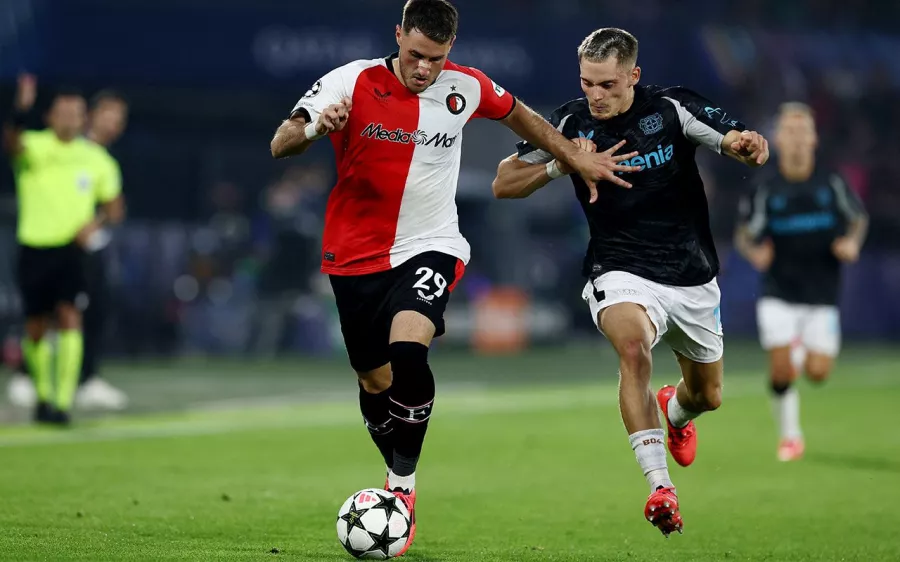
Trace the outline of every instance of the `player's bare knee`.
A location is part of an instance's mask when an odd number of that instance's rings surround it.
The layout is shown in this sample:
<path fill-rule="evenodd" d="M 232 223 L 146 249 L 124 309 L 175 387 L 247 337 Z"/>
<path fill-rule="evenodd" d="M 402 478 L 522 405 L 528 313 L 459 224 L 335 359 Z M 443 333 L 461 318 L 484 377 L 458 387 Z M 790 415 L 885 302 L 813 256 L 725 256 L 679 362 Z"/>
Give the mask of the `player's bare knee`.
<path fill-rule="evenodd" d="M 389 363 L 372 371 L 357 371 L 358 380 L 365 392 L 372 394 L 378 394 L 388 389 L 392 383 L 392 377 L 391 366 Z"/>
<path fill-rule="evenodd" d="M 650 345 L 642 338 L 637 337 L 633 338 L 628 338 L 614 345 L 620 358 L 620 362 L 623 372 L 634 373 L 649 373 L 652 360 Z"/>
<path fill-rule="evenodd" d="M 27 320 L 25 326 L 25 330 L 27 337 L 31 340 L 36 342 L 42 340 L 46 333 L 48 324 L 46 319 L 42 317 L 35 317 Z"/>
<path fill-rule="evenodd" d="M 61 330 L 81 330 L 82 326 L 82 312 L 73 304 L 62 304 L 57 307 L 57 315 L 59 326 Z"/>
<path fill-rule="evenodd" d="M 694 397 L 695 404 L 703 411 L 713 411 L 719 408 L 722 404 L 722 387 L 719 382 L 706 384 Z"/>
<path fill-rule="evenodd" d="M 426 346 L 429 346 L 436 332 L 436 328 L 433 322 L 426 316 L 418 312 L 409 310 L 405 310 L 397 313 L 394 317 L 391 325 L 390 338 L 390 342 L 416 342 Z"/>
<path fill-rule="evenodd" d="M 391 367 L 393 375 L 393 383 L 391 387 L 391 403 L 390 410 L 392 415 L 399 420 L 410 423 L 420 423 L 429 419 L 435 396 L 435 384 L 433 375 L 428 364 L 428 347 L 417 342 L 400 341 L 391 343 L 390 347 Z"/>
<path fill-rule="evenodd" d="M 805 368 L 806 377 L 812 382 L 817 383 L 824 383 L 829 377 L 831 369 L 831 358 L 821 358 L 814 356 L 807 357 Z"/>
<path fill-rule="evenodd" d="M 797 375 L 796 370 L 792 362 L 790 348 L 770 350 L 770 377 L 773 384 L 789 386 L 795 379 Z"/>

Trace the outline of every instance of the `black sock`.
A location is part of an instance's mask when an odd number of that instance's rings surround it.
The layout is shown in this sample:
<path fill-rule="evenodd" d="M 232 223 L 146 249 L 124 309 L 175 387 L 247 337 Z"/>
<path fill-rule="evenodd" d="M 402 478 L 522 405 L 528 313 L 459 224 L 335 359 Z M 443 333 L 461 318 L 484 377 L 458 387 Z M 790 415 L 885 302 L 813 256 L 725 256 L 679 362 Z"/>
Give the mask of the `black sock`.
<path fill-rule="evenodd" d="M 428 347 L 417 342 L 396 342 L 390 345 L 390 353 L 393 377 L 392 391 L 390 398 L 390 412 L 394 419 L 395 425 L 394 458 L 392 472 L 399 476 L 408 476 L 414 473 L 420 455 L 433 405 L 435 394 L 434 377 L 428 365 Z"/>
<path fill-rule="evenodd" d="M 374 443 L 375 443 L 382 455 L 388 468 L 393 467 L 394 455 L 394 421 L 389 412 L 390 397 L 390 387 L 378 394 L 367 393 L 360 383 L 359 396 L 360 409 L 366 426 Z"/>
<path fill-rule="evenodd" d="M 771 389 L 774 394 L 780 396 L 785 394 L 791 387 L 791 383 L 781 383 L 771 382 Z"/>

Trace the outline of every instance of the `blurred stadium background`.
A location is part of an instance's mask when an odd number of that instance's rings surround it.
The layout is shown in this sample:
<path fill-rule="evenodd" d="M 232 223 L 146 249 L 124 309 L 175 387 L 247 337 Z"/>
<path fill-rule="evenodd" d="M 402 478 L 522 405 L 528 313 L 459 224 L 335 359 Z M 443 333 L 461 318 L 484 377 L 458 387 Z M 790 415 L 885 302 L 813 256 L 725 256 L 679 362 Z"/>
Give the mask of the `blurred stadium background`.
<path fill-rule="evenodd" d="M 106 343 L 111 355 L 128 359 L 202 355 L 259 357 L 341 355 L 339 333 L 327 286 L 317 271 L 322 211 L 334 174 L 330 147 L 323 144 L 310 157 L 275 163 L 267 153 L 270 135 L 308 85 L 337 64 L 390 53 L 401 1 L 335 0 L 326 4 L 225 1 L 4 0 L 0 16 L 0 107 L 10 107 L 15 75 L 24 68 L 39 75 L 44 95 L 60 84 L 76 85 L 88 93 L 110 86 L 123 91 L 132 102 L 130 128 L 112 151 L 122 164 L 129 215 L 111 253 L 112 313 Z M 896 101 L 900 78 L 900 9 L 895 2 L 806 0 L 741 2 L 635 0 L 630 2 L 505 0 L 490 3 L 460 0 L 461 32 L 453 54 L 456 61 L 480 67 L 502 85 L 543 112 L 580 95 L 574 51 L 581 38 L 597 26 L 621 26 L 633 31 L 641 41 L 640 63 L 647 83 L 682 84 L 702 93 L 767 132 L 773 111 L 785 99 L 803 99 L 815 107 L 822 132 L 821 160 L 841 170 L 872 212 L 871 232 L 862 262 L 848 271 L 843 306 L 847 340 L 898 340 L 900 329 L 900 106 Z M 473 261 L 451 306 L 446 346 L 493 348 L 565 343 L 594 334 L 580 298 L 578 267 L 585 247 L 586 225 L 565 181 L 526 201 L 494 201 L 489 185 L 499 160 L 513 151 L 514 138 L 506 128 L 476 121 L 467 129 L 458 201 L 463 232 L 473 244 Z M 722 266 L 723 316 L 729 338 L 753 338 L 756 277 L 729 247 L 738 199 L 755 179 L 739 166 L 700 151 Z M 17 334 L 21 308 L 12 278 L 14 190 L 9 167 L 3 164 L 0 257 L 0 318 L 12 338 Z"/>
<path fill-rule="evenodd" d="M 0 0 L 0 115 L 11 107 L 16 75 L 25 69 L 40 77 L 39 106 L 45 108 L 55 87 L 74 84 L 88 94 L 112 86 L 132 102 L 129 129 L 111 151 L 122 165 L 129 216 L 108 253 L 111 299 L 103 374 L 130 393 L 134 414 L 211 406 L 273 405 L 275 400 L 355 400 L 328 284 L 318 272 L 319 241 L 325 200 L 334 177 L 331 148 L 322 142 L 303 158 L 274 163 L 269 154 L 270 135 L 311 83 L 330 69 L 356 58 L 372 58 L 393 52 L 393 26 L 399 22 L 401 0 L 334 0 L 323 2 L 261 0 Z M 694 88 L 766 134 L 779 102 L 805 100 L 816 110 L 821 139 L 820 162 L 839 168 L 871 212 L 871 231 L 860 262 L 846 271 L 842 310 L 847 352 L 837 377 L 861 376 L 865 387 L 896 389 L 900 313 L 900 3 L 881 0 L 626 0 L 456 0 L 462 24 L 452 59 L 481 68 L 497 82 L 543 113 L 580 94 L 575 48 L 595 27 L 622 26 L 640 38 L 644 82 Z M 588 233 L 568 182 L 559 182 L 526 201 L 494 201 L 490 186 L 498 161 L 513 151 L 515 139 L 503 126 L 475 121 L 466 129 L 458 201 L 462 231 L 473 245 L 473 260 L 449 307 L 447 335 L 435 345 L 439 385 L 466 388 L 493 383 L 613 381 L 616 374 L 611 350 L 595 331 L 579 295 L 584 282 L 578 275 Z M 746 377 L 736 388 L 753 389 L 764 422 L 765 358 L 755 345 L 756 274 L 730 247 L 738 198 L 753 186 L 755 176 L 726 160 L 698 150 L 721 260 L 722 314 L 727 337 L 728 376 Z M 15 191 L 8 163 L 0 160 L 0 336 L 5 336 L 4 362 L 16 363 L 22 314 L 14 280 Z M 900 462 L 895 456 L 872 469 L 862 457 L 849 457 L 844 466 L 897 473 Z M 40 441 L 32 434 L 4 433 L 1 445 Z M 25 420 L 29 414 L 1 405 L 0 421 Z M 367 447 L 361 425 L 354 434 L 358 450 Z M 675 375 L 669 360 L 659 362 L 663 374 Z M 621 446 L 620 465 L 634 464 Z M 767 456 L 775 430 L 760 446 Z M 640 479 L 622 479 L 636 491 Z"/>

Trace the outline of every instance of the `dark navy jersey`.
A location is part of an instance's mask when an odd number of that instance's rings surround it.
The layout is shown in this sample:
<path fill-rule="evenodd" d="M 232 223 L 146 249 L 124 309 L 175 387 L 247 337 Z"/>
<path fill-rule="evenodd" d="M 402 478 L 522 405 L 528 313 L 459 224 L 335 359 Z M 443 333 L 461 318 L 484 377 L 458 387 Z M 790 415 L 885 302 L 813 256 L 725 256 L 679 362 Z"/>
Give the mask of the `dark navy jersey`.
<path fill-rule="evenodd" d="M 718 274 L 719 264 L 710 228 L 708 207 L 703 185 L 695 160 L 695 149 L 700 144 L 720 154 L 723 136 L 732 130 L 744 131 L 746 127 L 732 115 L 692 91 L 678 87 L 636 86 L 634 102 L 628 111 L 605 121 L 592 118 L 586 98 L 573 100 L 555 110 L 549 120 L 567 138 L 585 137 L 594 141 L 600 153 L 623 139 L 627 141 L 619 153 L 638 152 L 627 164 L 644 167 L 641 171 L 622 175 L 634 187 L 626 189 L 609 182 L 599 182 L 597 203 L 589 204 L 589 189 L 578 174 L 571 175 L 577 197 L 588 220 L 591 238 L 584 263 L 584 275 L 595 276 L 608 271 L 625 271 L 658 283 L 680 286 L 698 286 L 710 281 Z M 553 159 L 552 155 L 525 142 L 517 144 L 519 160 L 529 163 L 546 163 Z"/>
<path fill-rule="evenodd" d="M 861 202 L 838 174 L 818 170 L 805 182 L 790 183 L 780 175 L 759 185 L 753 194 L 742 199 L 740 206 L 740 217 L 750 233 L 758 242 L 769 238 L 774 246 L 774 258 L 769 270 L 762 275 L 762 295 L 775 297 L 791 303 L 823 305 L 835 305 L 840 291 L 840 263 L 831 250 L 835 239 L 845 234 L 849 223 L 866 215 Z"/>

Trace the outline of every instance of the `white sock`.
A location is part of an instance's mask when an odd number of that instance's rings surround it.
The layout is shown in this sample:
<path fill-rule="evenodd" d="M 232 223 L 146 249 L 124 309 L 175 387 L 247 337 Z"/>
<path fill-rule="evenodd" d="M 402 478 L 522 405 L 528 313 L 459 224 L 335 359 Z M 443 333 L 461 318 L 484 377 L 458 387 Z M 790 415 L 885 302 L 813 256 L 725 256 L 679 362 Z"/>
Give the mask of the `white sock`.
<path fill-rule="evenodd" d="M 388 486 L 390 490 L 395 490 L 397 487 L 410 492 L 415 488 L 415 473 L 408 476 L 399 476 L 393 473 L 393 471 L 388 471 Z"/>
<path fill-rule="evenodd" d="M 692 420 L 698 417 L 701 414 L 684 409 L 677 400 L 677 394 L 674 394 L 668 403 L 668 418 L 672 425 L 678 428 L 682 428 L 688 424 Z"/>
<path fill-rule="evenodd" d="M 635 432 L 629 436 L 629 441 L 651 489 L 651 493 L 660 487 L 674 487 L 668 472 L 666 451 L 664 443 L 665 435 L 663 429 L 652 429 Z"/>
<path fill-rule="evenodd" d="M 792 386 L 782 394 L 773 394 L 773 412 L 776 422 L 779 426 L 780 436 L 783 439 L 798 439 L 802 437 L 802 432 L 800 426 L 800 414 L 799 393 L 796 388 Z"/>

